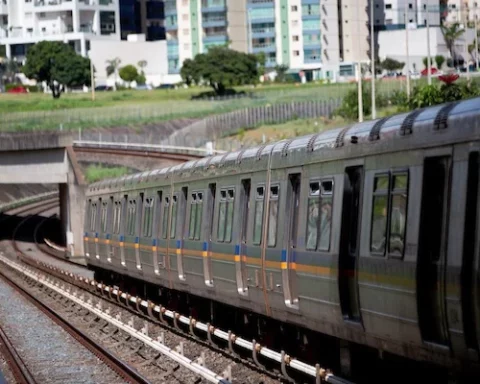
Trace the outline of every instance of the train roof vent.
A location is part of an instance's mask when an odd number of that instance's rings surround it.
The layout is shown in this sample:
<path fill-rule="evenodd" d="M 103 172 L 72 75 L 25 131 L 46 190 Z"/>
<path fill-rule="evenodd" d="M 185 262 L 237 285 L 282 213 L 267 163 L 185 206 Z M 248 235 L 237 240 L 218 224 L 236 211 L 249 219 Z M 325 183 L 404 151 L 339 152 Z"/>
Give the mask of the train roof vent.
<path fill-rule="evenodd" d="M 461 102 L 457 101 L 448 104 L 442 107 L 437 114 L 434 121 L 434 130 L 438 130 L 447 129 L 448 127 L 448 117 L 450 113 L 450 112 Z"/>
<path fill-rule="evenodd" d="M 236 160 L 236 164 L 240 164 L 242 162 L 243 154 L 245 153 L 246 149 L 247 148 L 245 148 L 240 151 L 238 156 Z"/>
<path fill-rule="evenodd" d="M 312 152 L 314 149 L 314 144 L 316 140 L 320 134 L 321 133 L 317 133 L 310 137 L 310 138 L 307 144 L 307 150 L 308 152 Z"/>
<path fill-rule="evenodd" d="M 408 135 L 412 133 L 412 129 L 416 119 L 423 111 L 423 109 L 417 109 L 408 114 L 407 116 L 402 123 L 399 133 L 402 136 Z"/>
<path fill-rule="evenodd" d="M 266 146 L 266 144 L 265 144 L 261 146 L 260 146 L 257 152 L 255 157 L 257 161 L 261 159 L 261 155 L 263 150 Z"/>
<path fill-rule="evenodd" d="M 351 127 L 349 126 L 344 128 L 339 132 L 339 133 L 336 139 L 335 144 L 335 148 L 343 147 L 344 145 L 344 139 L 347 132 Z"/>
<path fill-rule="evenodd" d="M 370 132 L 369 136 L 369 140 L 371 141 L 375 141 L 380 139 L 380 132 L 383 125 L 389 118 L 390 117 L 384 117 L 384 118 L 377 120 L 373 126 Z"/>
<path fill-rule="evenodd" d="M 281 154 L 282 157 L 286 157 L 288 154 L 288 149 L 290 145 L 294 140 L 295 139 L 290 139 L 283 145 L 282 149 Z"/>

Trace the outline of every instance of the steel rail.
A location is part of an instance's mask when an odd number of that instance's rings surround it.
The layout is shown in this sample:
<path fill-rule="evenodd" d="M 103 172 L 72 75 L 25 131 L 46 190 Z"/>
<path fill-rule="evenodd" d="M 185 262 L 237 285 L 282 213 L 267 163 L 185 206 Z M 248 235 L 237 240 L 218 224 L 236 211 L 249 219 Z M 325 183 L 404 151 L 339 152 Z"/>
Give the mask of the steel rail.
<path fill-rule="evenodd" d="M 29 370 L 27 366 L 10 341 L 8 337 L 0 326 L 0 349 L 10 368 L 14 377 L 18 384 L 36 384 L 37 382 L 32 375 Z"/>

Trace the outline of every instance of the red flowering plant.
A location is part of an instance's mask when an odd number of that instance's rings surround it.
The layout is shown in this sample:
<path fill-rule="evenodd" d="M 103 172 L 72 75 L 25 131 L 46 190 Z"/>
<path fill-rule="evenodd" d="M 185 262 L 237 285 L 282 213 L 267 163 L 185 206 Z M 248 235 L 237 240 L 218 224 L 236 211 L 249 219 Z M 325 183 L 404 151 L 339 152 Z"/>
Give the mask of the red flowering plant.
<path fill-rule="evenodd" d="M 443 94 L 444 102 L 447 102 L 460 100 L 464 99 L 463 94 L 461 87 L 457 84 L 454 83 L 459 79 L 459 75 L 455 73 L 450 73 L 437 77 L 443 84 L 440 89 L 441 93 Z"/>

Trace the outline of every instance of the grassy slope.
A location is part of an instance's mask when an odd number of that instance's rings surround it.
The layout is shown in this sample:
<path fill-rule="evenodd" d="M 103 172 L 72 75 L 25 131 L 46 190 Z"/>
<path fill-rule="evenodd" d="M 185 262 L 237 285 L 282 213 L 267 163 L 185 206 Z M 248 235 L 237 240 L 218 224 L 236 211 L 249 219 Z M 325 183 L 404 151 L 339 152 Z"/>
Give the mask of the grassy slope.
<path fill-rule="evenodd" d="M 130 169 L 125 167 L 105 167 L 101 165 L 91 165 L 86 168 L 85 174 L 85 178 L 88 183 L 92 183 L 103 179 L 119 177 L 133 172 Z"/>

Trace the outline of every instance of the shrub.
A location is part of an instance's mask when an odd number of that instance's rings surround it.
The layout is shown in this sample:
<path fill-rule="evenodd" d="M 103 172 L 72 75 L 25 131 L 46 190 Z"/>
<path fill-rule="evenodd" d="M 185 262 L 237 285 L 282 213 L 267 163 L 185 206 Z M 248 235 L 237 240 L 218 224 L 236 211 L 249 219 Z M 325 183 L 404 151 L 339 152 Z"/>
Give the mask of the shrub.
<path fill-rule="evenodd" d="M 415 87 L 408 102 L 408 107 L 412 109 L 422 108 L 435 105 L 443 103 L 444 99 L 442 93 L 439 88 L 434 85 L 428 85 L 421 87 Z"/>

